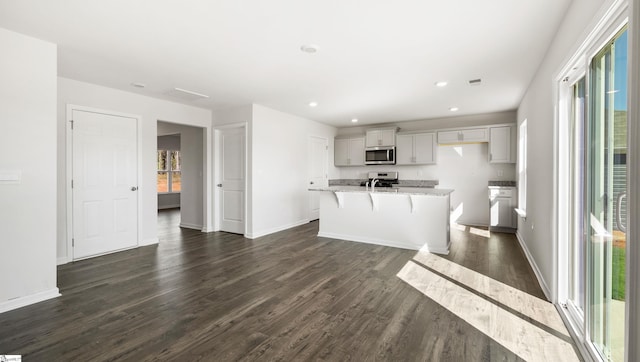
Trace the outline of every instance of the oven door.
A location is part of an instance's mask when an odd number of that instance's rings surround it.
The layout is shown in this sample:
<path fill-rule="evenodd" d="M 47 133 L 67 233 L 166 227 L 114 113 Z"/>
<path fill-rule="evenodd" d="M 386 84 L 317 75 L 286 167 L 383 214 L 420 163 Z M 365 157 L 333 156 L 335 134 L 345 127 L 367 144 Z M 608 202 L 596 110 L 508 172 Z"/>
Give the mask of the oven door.
<path fill-rule="evenodd" d="M 378 147 L 374 148 L 370 148 L 365 150 L 365 164 L 369 165 L 388 164 L 395 164 L 395 147 Z"/>

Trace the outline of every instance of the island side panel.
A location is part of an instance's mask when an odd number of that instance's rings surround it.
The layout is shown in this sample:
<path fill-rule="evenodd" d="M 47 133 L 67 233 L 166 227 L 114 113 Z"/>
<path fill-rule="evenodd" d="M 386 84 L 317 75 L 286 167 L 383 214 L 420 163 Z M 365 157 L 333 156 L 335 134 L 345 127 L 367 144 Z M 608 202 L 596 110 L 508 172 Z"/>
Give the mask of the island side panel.
<path fill-rule="evenodd" d="M 364 192 L 344 192 L 341 197 L 343 204 L 343 208 L 339 208 L 337 199 L 334 192 L 321 192 L 320 205 L 319 236 L 345 240 L 355 241 L 415 250 L 427 250 L 435 253 L 448 254 L 450 241 L 449 236 L 449 196 L 420 195 L 411 197 L 405 194 L 378 192 L 372 194 Z"/>

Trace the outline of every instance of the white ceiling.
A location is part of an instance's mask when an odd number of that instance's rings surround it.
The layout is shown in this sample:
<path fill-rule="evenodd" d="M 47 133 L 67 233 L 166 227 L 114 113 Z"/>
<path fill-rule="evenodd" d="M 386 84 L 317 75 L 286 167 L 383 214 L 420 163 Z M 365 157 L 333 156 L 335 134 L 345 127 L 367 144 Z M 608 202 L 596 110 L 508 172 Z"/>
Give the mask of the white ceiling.
<path fill-rule="evenodd" d="M 516 109 L 562 19 L 570 0 L 360 0 L 88 0 L 0 0 L 0 27 L 59 44 L 58 71 L 60 76 L 212 109 L 255 103 L 335 126 L 351 126 L 351 118 L 359 118 L 361 124 L 436 118 Z M 210 95 L 209 99 L 187 100 L 167 94 L 174 86 Z M 303 53 L 299 48 L 306 44 L 318 45 L 319 51 L 314 54 Z M 467 80 L 481 78 L 482 86 L 468 86 Z M 434 82 L 448 80 L 448 87 L 436 88 Z M 145 83 L 145 89 L 131 87 L 132 82 Z M 307 106 L 312 100 L 320 104 L 314 108 Z M 455 114 L 448 110 L 453 106 L 460 108 Z"/>

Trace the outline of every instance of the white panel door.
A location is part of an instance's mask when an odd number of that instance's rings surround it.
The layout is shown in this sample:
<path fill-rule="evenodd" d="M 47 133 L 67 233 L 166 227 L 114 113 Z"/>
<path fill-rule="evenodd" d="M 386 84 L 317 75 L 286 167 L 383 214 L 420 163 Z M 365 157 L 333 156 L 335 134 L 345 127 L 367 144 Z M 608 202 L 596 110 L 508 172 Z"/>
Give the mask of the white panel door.
<path fill-rule="evenodd" d="M 324 187 L 328 186 L 327 166 L 328 154 L 328 143 L 327 139 L 313 136 L 309 136 L 309 160 L 308 164 L 309 168 L 309 187 Z M 319 192 L 315 191 L 309 191 L 309 201 L 310 205 L 309 218 L 311 220 L 315 220 L 319 219 Z"/>
<path fill-rule="evenodd" d="M 89 257 L 137 246 L 138 225 L 137 160 L 137 119 L 78 110 L 73 110 L 72 152 L 73 241 L 73 259 Z"/>
<path fill-rule="evenodd" d="M 244 234 L 245 230 L 245 135 L 244 128 L 235 128 L 221 131 L 220 142 L 221 157 L 220 174 L 220 184 L 219 182 L 221 204 L 220 211 L 220 230 L 235 233 Z"/>

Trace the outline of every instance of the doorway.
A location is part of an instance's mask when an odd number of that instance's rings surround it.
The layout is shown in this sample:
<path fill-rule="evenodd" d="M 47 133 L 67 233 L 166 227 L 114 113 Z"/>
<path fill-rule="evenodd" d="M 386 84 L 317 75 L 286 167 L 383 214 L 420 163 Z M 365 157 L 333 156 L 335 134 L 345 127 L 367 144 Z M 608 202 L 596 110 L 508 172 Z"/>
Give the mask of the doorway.
<path fill-rule="evenodd" d="M 205 229 L 204 188 L 206 171 L 204 148 L 205 141 L 204 128 L 162 121 L 157 121 L 157 128 L 158 144 L 157 151 L 157 179 L 158 209 L 170 208 L 179 209 L 179 227 L 200 230 Z"/>
<path fill-rule="evenodd" d="M 309 145 L 308 167 L 309 187 L 324 187 L 328 186 L 328 176 L 327 172 L 328 158 L 328 140 L 325 138 L 314 136 L 309 136 L 308 146 Z M 319 219 L 319 192 L 309 191 L 309 220 L 311 221 Z"/>

